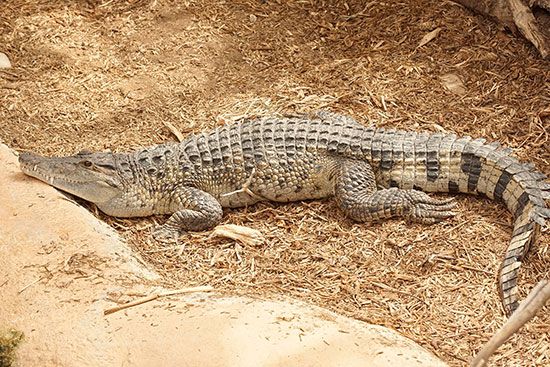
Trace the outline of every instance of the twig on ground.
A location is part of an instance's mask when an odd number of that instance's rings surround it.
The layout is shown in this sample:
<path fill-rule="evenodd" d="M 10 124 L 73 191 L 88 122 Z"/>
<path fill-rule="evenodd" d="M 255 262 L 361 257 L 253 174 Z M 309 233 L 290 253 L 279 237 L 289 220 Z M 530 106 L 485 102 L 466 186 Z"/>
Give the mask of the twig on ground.
<path fill-rule="evenodd" d="M 177 142 L 182 142 L 184 140 L 184 136 L 179 129 L 177 129 L 174 125 L 167 121 L 163 121 L 163 123 L 177 139 L 179 141 Z"/>
<path fill-rule="evenodd" d="M 18 294 L 20 294 L 28 288 L 36 284 L 45 278 L 43 277 L 41 277 L 28 284 L 18 291 Z"/>
<path fill-rule="evenodd" d="M 504 325 L 493 336 L 471 362 L 470 367 L 481 367 L 485 365 L 492 354 L 526 323 L 534 317 L 550 298 L 550 282 L 547 280 L 542 280 L 537 284 Z"/>
<path fill-rule="evenodd" d="M 215 290 L 210 286 L 199 286 L 197 287 L 190 287 L 172 291 L 168 291 L 163 293 L 158 293 L 152 294 L 146 297 L 118 306 L 104 310 L 104 315 L 108 315 L 121 310 L 135 306 L 154 300 L 158 298 L 180 294 L 186 293 L 199 292 L 207 292 Z"/>

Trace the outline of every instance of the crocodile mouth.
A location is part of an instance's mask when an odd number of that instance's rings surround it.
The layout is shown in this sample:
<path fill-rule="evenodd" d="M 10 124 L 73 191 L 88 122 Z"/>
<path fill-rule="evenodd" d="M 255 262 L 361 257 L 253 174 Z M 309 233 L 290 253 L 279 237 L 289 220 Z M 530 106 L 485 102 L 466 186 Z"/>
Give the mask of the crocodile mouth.
<path fill-rule="evenodd" d="M 20 167 L 23 173 L 40 180 L 56 188 L 90 201 L 97 203 L 104 202 L 120 194 L 121 190 L 117 184 L 116 178 L 112 177 L 101 172 L 97 172 L 81 165 L 82 159 L 75 157 L 45 157 L 26 152 L 19 155 Z"/>
<path fill-rule="evenodd" d="M 21 171 L 27 175 L 37 178 L 52 185 L 55 178 L 48 174 L 44 170 L 40 168 L 40 163 L 43 162 L 44 158 L 34 154 L 24 152 L 26 153 L 20 153 L 19 158 L 20 167 Z"/>
<path fill-rule="evenodd" d="M 55 168 L 60 165 L 53 162 L 54 158 L 50 158 L 44 157 L 30 153 L 25 152 L 19 154 L 19 161 L 22 172 L 30 176 L 34 177 L 58 188 L 60 183 L 73 184 L 83 184 L 85 181 L 75 179 L 69 175 L 53 175 L 54 169 Z M 49 170 L 41 166 L 47 164 L 50 165 Z"/>

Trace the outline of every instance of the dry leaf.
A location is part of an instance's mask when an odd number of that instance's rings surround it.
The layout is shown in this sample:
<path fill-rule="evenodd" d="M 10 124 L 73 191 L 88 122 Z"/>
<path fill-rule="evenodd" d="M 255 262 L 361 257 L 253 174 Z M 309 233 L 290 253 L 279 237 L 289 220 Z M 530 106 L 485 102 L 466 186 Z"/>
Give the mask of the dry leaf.
<path fill-rule="evenodd" d="M 439 77 L 444 87 L 453 93 L 461 95 L 465 94 L 467 90 L 465 86 L 459 76 L 455 74 L 446 74 Z"/>
<path fill-rule="evenodd" d="M 442 28 L 439 27 L 426 34 L 421 40 L 417 47 L 417 48 L 421 47 L 425 45 L 434 39 L 438 36 L 442 29 Z"/>
<path fill-rule="evenodd" d="M 224 237 L 233 239 L 242 243 L 246 245 L 257 246 L 262 244 L 265 240 L 263 235 L 260 231 L 248 227 L 230 224 L 216 226 L 213 231 L 209 237 Z"/>

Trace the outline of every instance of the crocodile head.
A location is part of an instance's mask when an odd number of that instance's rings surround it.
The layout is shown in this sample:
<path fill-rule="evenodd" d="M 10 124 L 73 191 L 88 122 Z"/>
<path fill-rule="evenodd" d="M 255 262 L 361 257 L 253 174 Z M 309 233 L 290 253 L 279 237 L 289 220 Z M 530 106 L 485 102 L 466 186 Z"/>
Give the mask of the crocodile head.
<path fill-rule="evenodd" d="M 123 182 L 117 172 L 113 153 L 88 153 L 83 152 L 72 156 L 62 157 L 46 157 L 28 153 L 20 153 L 19 160 L 21 169 L 24 173 L 47 183 L 57 188 L 96 204 L 107 203 L 124 192 Z"/>

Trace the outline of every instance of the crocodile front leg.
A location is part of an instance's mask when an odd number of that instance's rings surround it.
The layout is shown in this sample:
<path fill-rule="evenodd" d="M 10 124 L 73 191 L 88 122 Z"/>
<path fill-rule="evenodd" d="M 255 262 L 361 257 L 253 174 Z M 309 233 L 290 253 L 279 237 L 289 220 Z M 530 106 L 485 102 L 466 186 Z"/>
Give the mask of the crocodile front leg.
<path fill-rule="evenodd" d="M 167 203 L 169 211 L 173 213 L 164 224 L 153 230 L 153 237 L 158 240 L 165 241 L 175 241 L 184 231 L 200 231 L 209 229 L 215 227 L 221 220 L 223 214 L 223 210 L 218 200 L 208 193 L 192 187 L 178 187 L 174 192 L 170 193 Z"/>
<path fill-rule="evenodd" d="M 341 209 L 351 218 L 360 222 L 380 220 L 393 217 L 404 217 L 412 221 L 430 224 L 441 221 L 454 215 L 451 210 L 456 205 L 453 199 L 439 200 L 432 198 L 422 191 L 393 188 L 377 190 L 375 176 L 371 167 L 367 162 L 350 160 L 342 162 L 339 175 L 335 183 L 335 197 Z"/>

